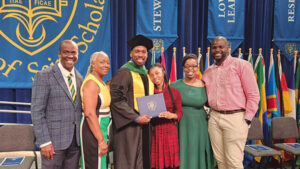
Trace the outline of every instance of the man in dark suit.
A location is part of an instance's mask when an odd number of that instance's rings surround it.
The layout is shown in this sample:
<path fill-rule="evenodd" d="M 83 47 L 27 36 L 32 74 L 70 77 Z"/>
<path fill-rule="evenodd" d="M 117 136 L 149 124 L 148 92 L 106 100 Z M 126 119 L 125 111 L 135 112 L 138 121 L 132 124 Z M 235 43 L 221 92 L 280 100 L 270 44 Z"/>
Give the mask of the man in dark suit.
<path fill-rule="evenodd" d="M 42 168 L 45 169 L 59 168 L 78 169 L 79 157 L 80 157 L 79 138 L 79 129 L 80 119 L 82 111 L 80 95 L 80 88 L 83 80 L 81 75 L 74 67 L 74 66 L 78 60 L 78 47 L 76 43 L 70 40 L 64 40 L 59 47 L 59 63 L 52 66 L 37 73 L 34 79 L 32 90 L 32 101 L 31 105 L 32 119 L 37 146 L 39 146 L 41 150 L 42 160 Z"/>

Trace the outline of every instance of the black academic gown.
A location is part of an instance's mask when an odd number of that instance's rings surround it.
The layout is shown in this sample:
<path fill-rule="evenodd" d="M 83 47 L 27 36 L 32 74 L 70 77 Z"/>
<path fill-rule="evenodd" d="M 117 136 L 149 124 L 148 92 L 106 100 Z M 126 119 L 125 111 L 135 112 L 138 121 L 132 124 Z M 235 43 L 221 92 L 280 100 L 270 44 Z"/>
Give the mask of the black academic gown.
<path fill-rule="evenodd" d="M 149 125 L 140 125 L 135 122 L 135 120 L 140 114 L 134 110 L 133 82 L 130 70 L 126 68 L 122 68 L 113 76 L 110 87 L 111 93 L 111 109 L 114 132 L 113 146 L 114 152 L 114 161 L 115 169 L 151 169 L 151 156 L 150 152 L 151 144 L 151 130 Z"/>

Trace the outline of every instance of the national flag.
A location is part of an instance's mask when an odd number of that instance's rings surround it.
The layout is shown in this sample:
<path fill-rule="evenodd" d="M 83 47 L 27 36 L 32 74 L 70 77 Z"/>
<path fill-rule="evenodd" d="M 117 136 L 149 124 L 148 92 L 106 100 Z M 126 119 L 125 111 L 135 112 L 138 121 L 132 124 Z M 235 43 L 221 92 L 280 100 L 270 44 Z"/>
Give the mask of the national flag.
<path fill-rule="evenodd" d="M 163 67 L 164 67 L 166 72 L 167 72 L 165 58 L 164 53 L 164 49 L 162 46 L 161 51 L 161 63 Z"/>
<path fill-rule="evenodd" d="M 292 108 L 289 94 L 288 89 L 285 73 L 282 70 L 280 55 L 280 53 L 279 51 L 277 62 L 278 60 L 278 68 L 280 80 L 281 88 L 281 98 L 282 98 L 281 102 L 282 106 L 282 110 L 281 112 L 282 116 L 285 116 L 291 112 L 292 112 Z"/>
<path fill-rule="evenodd" d="M 277 91 L 277 88 L 275 76 L 275 71 L 273 55 L 273 49 L 271 49 L 270 61 L 268 78 L 267 95 L 267 101 L 268 119 L 268 123 L 270 128 L 271 120 L 272 118 L 281 116 L 280 110 L 279 99 Z"/>
<path fill-rule="evenodd" d="M 154 51 L 152 47 L 152 55 L 151 62 L 151 66 L 154 67 L 155 61 L 155 49 Z"/>
<path fill-rule="evenodd" d="M 169 84 L 171 84 L 173 82 L 177 80 L 177 72 L 176 57 L 176 49 L 174 46 L 173 51 L 173 55 L 170 74 L 169 80 Z"/>
<path fill-rule="evenodd" d="M 263 127 L 264 139 L 268 144 L 270 138 L 269 135 L 269 128 L 268 124 L 267 107 L 266 99 L 265 80 L 265 65 L 263 57 L 261 53 L 261 48 L 259 54 L 255 64 L 255 70 L 254 68 L 255 75 L 257 82 L 259 90 L 260 96 L 259 109 L 258 107 L 257 115 L 256 115 L 260 121 Z"/>
<path fill-rule="evenodd" d="M 201 79 L 202 78 L 203 68 L 203 58 L 201 52 L 201 48 L 198 48 L 198 75 L 197 73 L 196 78 Z"/>
<path fill-rule="evenodd" d="M 286 79 L 288 87 L 288 91 L 290 99 L 291 107 L 291 112 L 287 114 L 287 116 L 292 117 L 295 119 L 296 119 L 296 109 L 295 92 L 295 73 L 294 60 L 290 61 L 288 59 L 288 64 L 293 66 L 285 66 L 285 71 Z M 295 59 L 297 57 L 296 55 Z M 285 57 L 284 59 L 286 59 Z"/>

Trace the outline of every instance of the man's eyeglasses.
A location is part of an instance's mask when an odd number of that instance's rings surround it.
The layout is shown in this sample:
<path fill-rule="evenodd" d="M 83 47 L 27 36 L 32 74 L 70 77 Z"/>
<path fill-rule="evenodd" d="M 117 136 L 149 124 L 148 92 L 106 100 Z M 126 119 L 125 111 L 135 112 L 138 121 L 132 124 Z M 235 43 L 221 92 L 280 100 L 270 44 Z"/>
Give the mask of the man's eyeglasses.
<path fill-rule="evenodd" d="M 195 68 L 199 67 L 197 66 L 199 65 L 193 65 L 189 66 L 191 65 L 187 65 L 183 67 L 186 69 Z"/>

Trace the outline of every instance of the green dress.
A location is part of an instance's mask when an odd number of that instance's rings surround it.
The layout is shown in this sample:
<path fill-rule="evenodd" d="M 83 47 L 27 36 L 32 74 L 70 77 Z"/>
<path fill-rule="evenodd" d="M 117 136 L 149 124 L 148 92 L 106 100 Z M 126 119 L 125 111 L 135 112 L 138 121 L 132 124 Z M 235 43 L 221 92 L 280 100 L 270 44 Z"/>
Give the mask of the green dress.
<path fill-rule="evenodd" d="M 213 169 L 213 157 L 209 138 L 208 131 L 208 124 L 206 118 L 207 115 L 203 107 L 203 105 L 207 102 L 207 98 L 206 91 L 205 87 L 196 87 L 185 84 L 182 79 L 171 84 L 171 86 L 179 90 L 182 100 L 183 116 L 179 123 L 179 134 L 180 156 L 180 169 Z"/>

